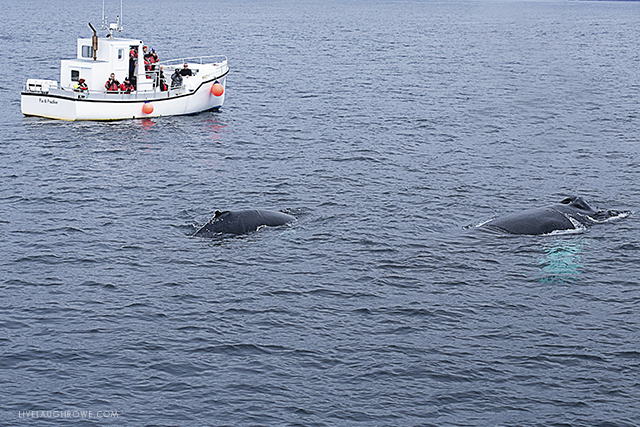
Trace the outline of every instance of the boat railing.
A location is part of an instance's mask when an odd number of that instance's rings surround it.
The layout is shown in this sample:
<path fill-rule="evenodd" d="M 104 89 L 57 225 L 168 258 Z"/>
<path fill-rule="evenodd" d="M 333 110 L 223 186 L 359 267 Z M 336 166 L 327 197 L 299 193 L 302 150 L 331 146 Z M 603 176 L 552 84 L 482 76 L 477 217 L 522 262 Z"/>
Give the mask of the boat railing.
<path fill-rule="evenodd" d="M 190 57 L 186 58 L 179 58 L 162 61 L 159 62 L 159 64 L 166 68 L 168 67 L 172 67 L 174 68 L 179 66 L 182 67 L 184 63 L 191 64 L 199 64 L 201 65 L 206 64 L 219 65 L 227 63 L 227 57 L 223 55 L 215 55 L 211 56 Z"/>
<path fill-rule="evenodd" d="M 51 88 L 47 91 L 38 91 L 37 93 L 46 94 L 59 97 L 74 99 L 108 100 L 115 101 L 147 101 L 175 97 L 189 92 L 183 86 L 179 88 L 172 88 L 169 86 L 167 91 L 161 91 L 157 89 L 142 91 L 133 91 L 129 93 L 123 92 L 109 92 L 101 90 L 83 90 L 83 91 L 59 87 L 55 88 Z M 35 92 L 26 86 L 22 87 L 24 92 Z"/>
<path fill-rule="evenodd" d="M 226 56 L 218 55 L 175 59 L 162 61 L 157 64 L 163 68 L 162 75 L 163 79 L 160 78 L 160 72 L 159 68 L 152 70 L 146 71 L 147 81 L 153 81 L 153 88 L 148 90 L 136 90 L 129 92 L 118 91 L 114 92 L 103 90 L 82 90 L 59 86 L 56 81 L 30 79 L 23 88 L 24 92 L 48 94 L 66 98 L 101 100 L 126 100 L 131 101 L 169 98 L 193 91 L 185 82 L 181 87 L 171 87 L 171 75 L 174 68 L 182 68 L 185 63 L 192 65 L 191 69 L 197 75 L 200 71 L 198 65 L 212 65 L 219 68 L 215 72 L 225 73 L 228 69 Z M 167 85 L 167 90 L 163 91 L 159 88 L 161 80 Z"/>
<path fill-rule="evenodd" d="M 52 80 L 36 79 L 28 79 L 26 83 L 23 87 L 23 91 L 33 92 L 40 93 L 48 93 L 50 89 L 55 89 L 58 87 L 58 83 Z"/>

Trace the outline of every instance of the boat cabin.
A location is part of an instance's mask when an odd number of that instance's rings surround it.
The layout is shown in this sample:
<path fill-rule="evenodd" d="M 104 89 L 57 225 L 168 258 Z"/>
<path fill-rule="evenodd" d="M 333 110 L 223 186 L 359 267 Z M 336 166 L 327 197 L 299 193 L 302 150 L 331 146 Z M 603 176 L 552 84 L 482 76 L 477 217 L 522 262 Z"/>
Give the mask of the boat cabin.
<path fill-rule="evenodd" d="M 115 73 L 116 79 L 121 82 L 128 77 L 134 77 L 141 73 L 142 78 L 138 78 L 137 91 L 152 90 L 153 84 L 151 80 L 144 78 L 145 74 L 144 66 L 140 67 L 136 66 L 130 76 L 130 51 L 135 48 L 138 52 L 138 59 L 143 57 L 143 41 L 136 39 L 117 39 L 109 37 L 106 38 L 97 38 L 97 49 L 95 49 L 92 38 L 78 38 L 77 43 L 77 59 L 61 60 L 61 69 L 60 84 L 62 88 L 73 88 L 80 78 L 84 79 L 90 91 L 103 91 L 105 83 L 109 78 L 111 73 Z"/>

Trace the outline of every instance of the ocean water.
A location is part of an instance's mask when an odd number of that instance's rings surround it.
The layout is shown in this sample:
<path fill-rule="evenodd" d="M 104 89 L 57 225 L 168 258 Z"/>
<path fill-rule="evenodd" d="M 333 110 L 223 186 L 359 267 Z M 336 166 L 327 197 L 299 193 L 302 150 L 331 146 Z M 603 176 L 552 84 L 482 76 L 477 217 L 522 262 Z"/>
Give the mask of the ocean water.
<path fill-rule="evenodd" d="M 59 78 L 59 60 L 73 56 L 76 38 L 92 35 L 86 23 L 100 24 L 102 8 L 98 1 L 52 2 L 28 0 L 1 3 L 0 152 L 0 426 L 637 426 L 640 397 L 640 223 L 640 149 L 639 80 L 640 3 L 563 1 L 239 1 L 125 2 L 124 37 L 140 37 L 164 58 L 226 54 L 230 64 L 226 103 L 220 111 L 191 116 L 105 123 L 69 123 L 21 116 L 19 91 L 26 78 Z M 554 203 L 569 195 L 580 195 L 596 207 L 633 211 L 629 217 L 574 233 L 545 236 L 512 236 L 479 232 L 475 226 L 494 217 Z M 216 210 L 248 208 L 280 209 L 299 218 L 295 224 L 216 241 L 191 236 Z"/>

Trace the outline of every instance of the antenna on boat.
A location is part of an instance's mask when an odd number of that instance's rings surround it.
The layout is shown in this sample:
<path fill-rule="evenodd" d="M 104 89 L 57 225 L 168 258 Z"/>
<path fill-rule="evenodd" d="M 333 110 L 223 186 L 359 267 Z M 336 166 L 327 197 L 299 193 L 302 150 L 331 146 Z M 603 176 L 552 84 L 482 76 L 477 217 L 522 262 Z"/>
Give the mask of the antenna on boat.
<path fill-rule="evenodd" d="M 113 32 L 116 31 L 121 32 L 123 28 L 122 27 L 122 18 L 123 4 L 123 0 L 121 0 L 121 10 L 120 15 L 117 15 L 116 19 L 116 23 L 108 23 L 108 18 L 105 17 L 105 0 L 103 0 L 102 24 L 102 28 L 109 31 L 108 39 L 113 37 Z"/>
<path fill-rule="evenodd" d="M 102 20 L 101 25 L 102 23 L 102 29 L 106 29 L 105 9 L 105 0 L 103 0 L 102 16 Z"/>

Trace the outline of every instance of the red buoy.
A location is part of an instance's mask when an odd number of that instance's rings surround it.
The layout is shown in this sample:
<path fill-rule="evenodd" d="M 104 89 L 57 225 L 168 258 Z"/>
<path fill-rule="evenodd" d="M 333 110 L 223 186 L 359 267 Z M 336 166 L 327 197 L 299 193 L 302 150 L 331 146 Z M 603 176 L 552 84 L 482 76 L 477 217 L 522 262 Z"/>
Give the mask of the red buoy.
<path fill-rule="evenodd" d="M 154 110 L 154 108 L 152 104 L 147 102 L 143 105 L 142 110 L 145 114 L 151 114 Z"/>
<path fill-rule="evenodd" d="M 221 96 L 224 92 L 224 88 L 223 87 L 220 83 L 214 83 L 212 86 L 211 91 L 212 95 L 216 96 L 217 97 Z"/>

